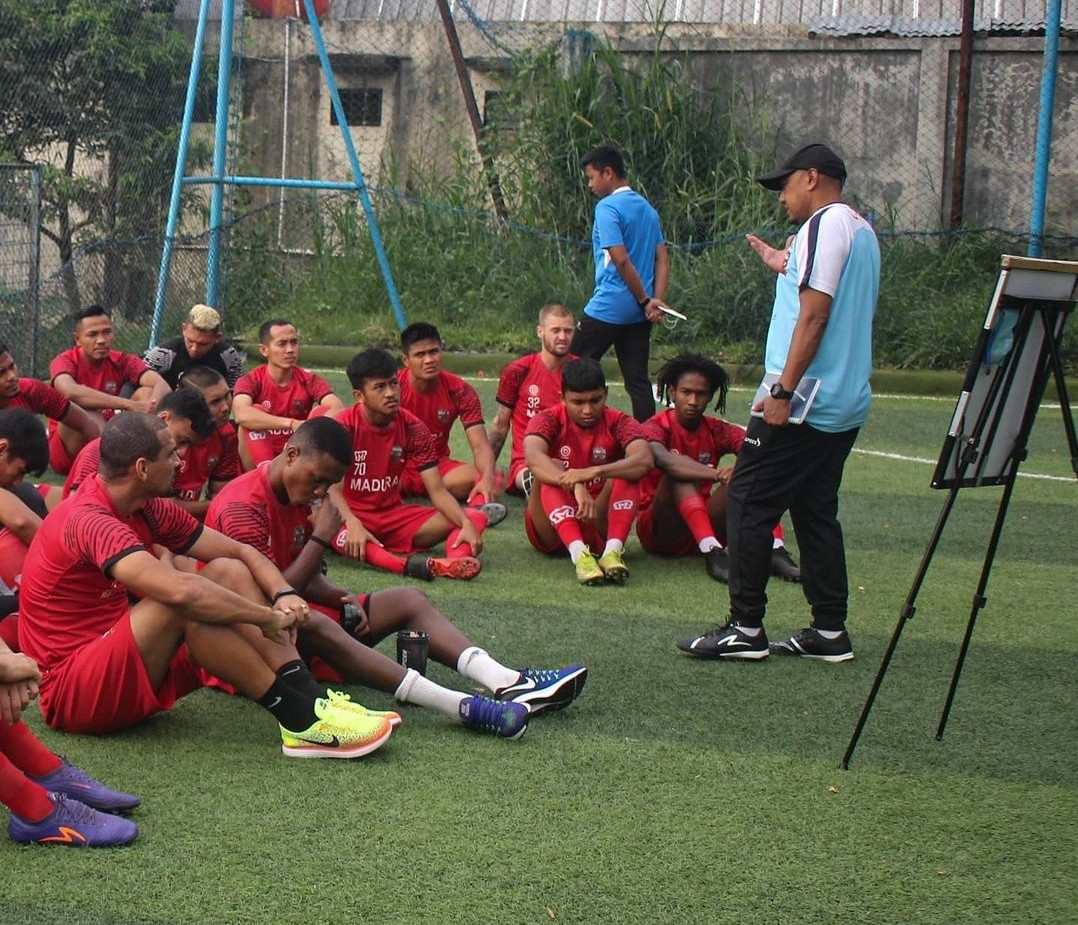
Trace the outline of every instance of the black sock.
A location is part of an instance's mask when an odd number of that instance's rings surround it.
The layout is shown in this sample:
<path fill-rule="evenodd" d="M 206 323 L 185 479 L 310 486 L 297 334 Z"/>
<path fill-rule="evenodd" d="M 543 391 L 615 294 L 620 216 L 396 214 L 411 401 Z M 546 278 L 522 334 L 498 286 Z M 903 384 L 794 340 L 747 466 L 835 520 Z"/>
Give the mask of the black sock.
<path fill-rule="evenodd" d="M 325 686 L 321 684 L 314 678 L 306 664 L 302 660 L 298 659 L 281 666 L 276 672 L 276 678 L 301 694 L 323 699 L 327 698 L 327 691 Z"/>
<path fill-rule="evenodd" d="M 313 725 L 317 720 L 314 710 L 314 699 L 291 687 L 279 679 L 275 679 L 269 690 L 256 702 L 274 715 L 280 725 L 291 731 L 302 731 Z"/>

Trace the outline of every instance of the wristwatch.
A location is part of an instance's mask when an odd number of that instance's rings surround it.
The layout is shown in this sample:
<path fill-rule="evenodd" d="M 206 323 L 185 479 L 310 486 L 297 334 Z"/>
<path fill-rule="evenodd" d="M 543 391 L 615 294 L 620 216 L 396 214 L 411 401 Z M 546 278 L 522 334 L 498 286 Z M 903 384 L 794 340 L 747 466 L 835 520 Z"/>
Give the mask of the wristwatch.
<path fill-rule="evenodd" d="M 786 401 L 790 401 L 794 396 L 795 392 L 784 389 L 781 382 L 775 382 L 770 389 L 770 395 L 773 399 Z"/>

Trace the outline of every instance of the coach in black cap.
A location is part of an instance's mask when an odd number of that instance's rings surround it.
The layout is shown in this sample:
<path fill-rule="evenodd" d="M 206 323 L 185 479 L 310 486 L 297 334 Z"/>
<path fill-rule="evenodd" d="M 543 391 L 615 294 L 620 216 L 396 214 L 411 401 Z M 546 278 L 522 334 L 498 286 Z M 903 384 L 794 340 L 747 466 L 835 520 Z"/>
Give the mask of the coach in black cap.
<path fill-rule="evenodd" d="M 757 401 L 726 492 L 730 611 L 726 624 L 677 642 L 679 648 L 697 658 L 763 660 L 773 654 L 839 663 L 855 657 L 847 628 L 848 583 L 842 530 L 838 520 L 838 496 L 844 465 L 869 410 L 872 332 L 879 282 L 880 257 L 877 239 L 869 223 L 841 199 L 846 170 L 843 160 L 824 144 L 810 144 L 791 155 L 778 168 L 757 178 L 764 187 L 780 192 L 780 203 L 799 229 L 780 250 L 750 234 L 747 242 L 778 276 L 764 359 L 767 376 Z M 763 626 L 774 526 L 788 510 L 800 548 L 802 586 L 812 614 L 812 624 L 787 639 L 769 645 Z M 800 415 L 790 414 L 795 401 Z"/>
<path fill-rule="evenodd" d="M 846 167 L 842 159 L 826 145 L 814 143 L 800 149 L 791 155 L 775 170 L 757 177 L 757 182 L 769 190 L 781 191 L 787 178 L 791 174 L 798 170 L 816 169 L 820 174 L 839 180 L 840 185 L 844 183 L 847 177 Z"/>

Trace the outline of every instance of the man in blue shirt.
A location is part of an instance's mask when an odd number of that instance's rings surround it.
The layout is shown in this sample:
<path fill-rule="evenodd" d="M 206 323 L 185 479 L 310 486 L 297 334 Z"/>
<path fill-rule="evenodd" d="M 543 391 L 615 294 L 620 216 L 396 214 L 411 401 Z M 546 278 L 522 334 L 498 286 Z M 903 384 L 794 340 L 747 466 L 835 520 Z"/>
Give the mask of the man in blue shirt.
<path fill-rule="evenodd" d="M 727 490 L 730 615 L 727 624 L 677 643 L 679 648 L 697 657 L 760 660 L 772 653 L 838 662 L 855 657 L 846 628 L 848 585 L 842 530 L 837 518 L 839 489 L 844 465 L 869 410 L 872 326 L 879 285 L 880 257 L 877 239 L 869 223 L 840 199 L 847 168 L 829 147 L 813 143 L 796 152 L 775 170 L 756 179 L 767 188 L 780 191 L 780 201 L 792 220 L 803 223 L 784 249 L 776 250 L 752 234 L 748 242 L 778 278 L 765 355 L 766 371 L 778 377 L 769 394 L 757 402 Z M 787 509 L 800 544 L 802 587 L 812 610 L 812 625 L 785 641 L 769 645 L 763 627 L 771 550 L 771 530 Z M 803 377 L 819 379 L 819 388 L 802 424 L 789 424 L 790 401 Z"/>
<path fill-rule="evenodd" d="M 591 192 L 599 198 L 595 208 L 592 239 L 595 258 L 595 288 L 576 330 L 570 349 L 573 354 L 598 360 L 613 346 L 636 420 L 644 422 L 656 412 L 648 370 L 651 328 L 661 320 L 669 274 L 669 260 L 657 212 L 645 198 L 626 184 L 624 159 L 618 149 L 604 145 L 590 150 L 581 161 Z"/>

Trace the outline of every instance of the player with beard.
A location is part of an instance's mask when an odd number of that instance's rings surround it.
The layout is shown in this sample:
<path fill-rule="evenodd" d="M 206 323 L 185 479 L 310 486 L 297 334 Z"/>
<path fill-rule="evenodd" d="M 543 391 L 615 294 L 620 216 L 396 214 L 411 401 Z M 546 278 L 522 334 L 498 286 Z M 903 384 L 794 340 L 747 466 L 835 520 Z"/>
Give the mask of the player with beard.
<path fill-rule="evenodd" d="M 498 410 L 490 428 L 488 437 L 496 460 L 511 430 L 512 436 L 510 459 L 506 488 L 507 492 L 528 495 L 531 489 L 532 478 L 524 460 L 523 441 L 530 420 L 542 410 L 560 403 L 562 390 L 561 373 L 566 363 L 575 357 L 569 350 L 574 332 L 574 317 L 564 305 L 553 303 L 544 306 L 540 311 L 536 332 L 541 345 L 540 350 L 512 362 L 501 371 L 496 396 Z"/>

